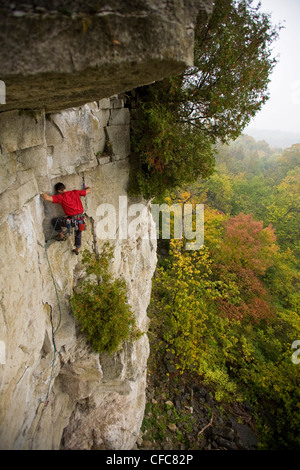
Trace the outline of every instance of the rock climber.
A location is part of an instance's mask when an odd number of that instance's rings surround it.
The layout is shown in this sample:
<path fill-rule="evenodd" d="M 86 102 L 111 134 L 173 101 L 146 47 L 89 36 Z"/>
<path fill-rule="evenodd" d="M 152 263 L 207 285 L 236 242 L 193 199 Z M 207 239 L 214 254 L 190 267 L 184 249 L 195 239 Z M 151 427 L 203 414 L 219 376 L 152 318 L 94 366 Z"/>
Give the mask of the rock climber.
<path fill-rule="evenodd" d="M 65 213 L 65 217 L 60 217 L 52 219 L 52 224 L 58 234 L 55 240 L 62 241 L 66 239 L 61 227 L 68 227 L 66 228 L 74 227 L 75 235 L 75 249 L 72 251 L 78 256 L 81 245 L 81 236 L 82 232 L 85 228 L 85 223 L 86 217 L 80 197 L 85 196 L 91 192 L 91 188 L 87 187 L 82 190 L 77 190 L 67 191 L 65 185 L 60 182 L 55 185 L 55 190 L 57 194 L 50 196 L 46 193 L 42 193 L 41 196 L 45 201 L 61 205 Z"/>

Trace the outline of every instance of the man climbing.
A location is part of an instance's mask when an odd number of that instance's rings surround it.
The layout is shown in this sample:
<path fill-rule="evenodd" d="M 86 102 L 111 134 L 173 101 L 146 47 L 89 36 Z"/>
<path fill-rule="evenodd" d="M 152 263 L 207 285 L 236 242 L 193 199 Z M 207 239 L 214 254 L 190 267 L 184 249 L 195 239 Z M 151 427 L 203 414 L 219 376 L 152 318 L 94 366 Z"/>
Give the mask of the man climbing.
<path fill-rule="evenodd" d="M 62 231 L 62 227 L 68 227 L 66 228 L 74 227 L 75 233 L 75 249 L 72 251 L 78 256 L 81 245 L 81 233 L 85 227 L 85 221 L 86 217 L 80 197 L 85 196 L 91 192 L 91 188 L 87 187 L 82 190 L 77 190 L 67 191 L 65 185 L 62 183 L 58 183 L 54 186 L 57 193 L 58 194 L 51 196 L 45 193 L 41 195 L 44 200 L 56 204 L 61 204 L 62 207 L 65 213 L 65 217 L 60 217 L 52 219 L 52 223 L 58 233 L 56 240 L 61 241 L 65 240 L 66 238 Z"/>

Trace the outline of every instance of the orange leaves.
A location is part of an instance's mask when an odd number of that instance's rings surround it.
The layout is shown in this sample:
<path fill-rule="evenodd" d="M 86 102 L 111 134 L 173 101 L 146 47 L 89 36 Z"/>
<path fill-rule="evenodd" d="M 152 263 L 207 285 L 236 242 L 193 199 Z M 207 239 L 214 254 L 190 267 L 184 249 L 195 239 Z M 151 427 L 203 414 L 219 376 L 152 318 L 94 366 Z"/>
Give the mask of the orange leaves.
<path fill-rule="evenodd" d="M 229 302 L 222 300 L 220 302 L 220 308 L 221 312 L 224 316 L 230 320 L 241 321 L 245 318 L 251 319 L 253 323 L 257 323 L 263 319 L 267 320 L 274 316 L 274 312 L 270 305 L 264 300 L 258 297 L 255 297 L 247 302 L 243 302 L 239 305 L 235 305 Z"/>
<path fill-rule="evenodd" d="M 148 155 L 148 164 L 150 165 L 152 173 L 154 172 L 163 173 L 163 171 L 165 167 L 165 162 L 161 160 L 161 159 L 154 155 L 150 155 L 152 154 L 150 152 Z"/>
<path fill-rule="evenodd" d="M 246 268 L 252 269 L 257 275 L 263 275 L 266 271 L 273 263 L 273 256 L 276 252 L 278 248 L 275 243 L 276 239 L 274 231 L 271 226 L 263 228 L 263 222 L 254 220 L 252 214 L 246 215 L 242 213 L 235 217 L 231 217 L 225 224 L 225 237 L 221 247 L 222 255 L 229 264 L 237 264 Z"/>
<path fill-rule="evenodd" d="M 274 261 L 274 255 L 278 248 L 275 242 L 276 238 L 273 230 L 271 226 L 264 228 L 262 221 L 254 221 L 252 214 L 248 215 L 242 213 L 233 218 L 223 219 L 224 232 L 219 232 L 220 238 L 218 248 L 214 253 L 214 274 L 224 281 L 235 286 L 237 294 L 233 298 L 231 297 L 220 299 L 219 304 L 221 313 L 229 319 L 239 321 L 246 317 L 255 323 L 262 319 L 272 318 L 273 310 L 267 298 L 267 292 L 261 278 L 266 272 L 269 267 L 273 265 Z"/>

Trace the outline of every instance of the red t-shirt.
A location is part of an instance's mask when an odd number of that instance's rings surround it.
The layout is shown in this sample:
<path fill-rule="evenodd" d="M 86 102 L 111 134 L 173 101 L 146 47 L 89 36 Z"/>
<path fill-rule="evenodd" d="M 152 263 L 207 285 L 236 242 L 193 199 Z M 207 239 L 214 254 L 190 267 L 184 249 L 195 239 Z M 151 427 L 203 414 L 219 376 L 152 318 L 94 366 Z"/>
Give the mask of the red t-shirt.
<path fill-rule="evenodd" d="M 80 196 L 86 196 L 86 190 L 74 190 L 70 191 L 67 191 L 61 194 L 51 196 L 53 199 L 53 203 L 61 204 L 66 216 L 70 216 L 80 214 L 84 212 L 83 206 L 81 201 Z"/>

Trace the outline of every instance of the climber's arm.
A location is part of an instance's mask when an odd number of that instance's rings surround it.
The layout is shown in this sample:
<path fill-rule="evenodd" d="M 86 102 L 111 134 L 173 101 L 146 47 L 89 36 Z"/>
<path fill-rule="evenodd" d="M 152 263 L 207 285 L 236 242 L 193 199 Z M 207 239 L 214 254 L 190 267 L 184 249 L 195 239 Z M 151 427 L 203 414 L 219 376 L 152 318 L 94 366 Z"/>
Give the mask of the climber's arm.
<path fill-rule="evenodd" d="M 86 187 L 85 190 L 86 190 L 86 194 L 92 193 L 91 192 L 91 188 L 90 187 Z"/>
<path fill-rule="evenodd" d="M 53 202 L 53 197 L 48 195 L 49 194 L 43 193 L 42 192 L 41 196 L 45 201 L 49 202 Z"/>

